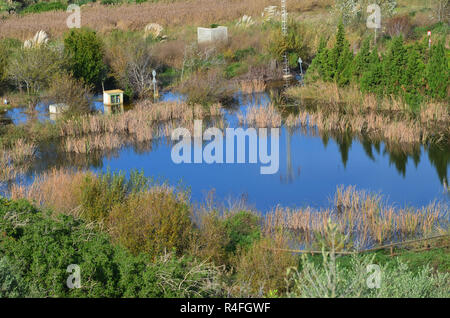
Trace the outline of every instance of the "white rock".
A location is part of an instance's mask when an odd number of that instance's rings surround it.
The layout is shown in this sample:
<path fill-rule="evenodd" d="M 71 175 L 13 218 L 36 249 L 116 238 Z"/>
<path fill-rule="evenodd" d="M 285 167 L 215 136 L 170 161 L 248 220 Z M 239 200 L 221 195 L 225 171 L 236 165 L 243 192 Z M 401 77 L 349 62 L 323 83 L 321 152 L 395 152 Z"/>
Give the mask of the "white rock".
<path fill-rule="evenodd" d="M 33 38 L 25 41 L 24 44 L 24 48 L 30 48 L 37 47 L 43 44 L 47 44 L 49 40 L 49 36 L 48 35 L 45 31 L 41 30 L 37 32 Z"/>
<path fill-rule="evenodd" d="M 160 25 L 156 23 L 150 23 L 145 26 L 144 31 L 146 37 L 150 35 L 151 35 L 156 38 L 157 37 L 161 36 L 162 32 L 164 28 Z"/>

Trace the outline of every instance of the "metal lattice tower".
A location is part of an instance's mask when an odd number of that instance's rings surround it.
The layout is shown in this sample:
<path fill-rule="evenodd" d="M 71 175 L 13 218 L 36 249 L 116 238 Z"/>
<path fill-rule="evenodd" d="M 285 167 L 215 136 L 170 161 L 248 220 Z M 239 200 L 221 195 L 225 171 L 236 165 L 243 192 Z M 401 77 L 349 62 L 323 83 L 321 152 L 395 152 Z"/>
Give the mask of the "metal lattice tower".
<path fill-rule="evenodd" d="M 288 17 L 286 4 L 286 0 L 281 0 L 281 11 L 282 33 L 283 37 L 287 37 L 287 32 L 288 24 L 287 26 L 288 21 Z M 283 52 L 283 76 L 286 81 L 287 81 L 286 85 L 290 84 L 289 83 L 289 80 L 291 76 L 290 71 L 289 64 L 286 52 Z"/>

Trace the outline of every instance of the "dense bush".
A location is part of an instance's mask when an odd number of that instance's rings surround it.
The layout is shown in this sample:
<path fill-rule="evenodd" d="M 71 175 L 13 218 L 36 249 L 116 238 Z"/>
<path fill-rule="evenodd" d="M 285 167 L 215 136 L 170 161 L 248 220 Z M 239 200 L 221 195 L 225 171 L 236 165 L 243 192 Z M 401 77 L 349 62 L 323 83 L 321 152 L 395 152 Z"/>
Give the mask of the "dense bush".
<path fill-rule="evenodd" d="M 83 114 L 90 112 L 91 108 L 91 101 L 92 97 L 91 88 L 81 80 L 73 78 L 70 74 L 62 73 L 54 75 L 47 94 L 52 101 L 56 103 L 63 103 L 69 106 L 65 112 L 70 115 Z"/>
<path fill-rule="evenodd" d="M 269 43 L 269 51 L 273 57 L 281 62 L 284 54 L 288 55 L 288 60 L 291 67 L 295 67 L 298 66 L 297 62 L 299 57 L 305 60 L 309 57 L 310 54 L 309 49 L 304 38 L 303 33 L 304 33 L 301 25 L 297 23 L 291 23 L 288 27 L 288 32 L 286 36 L 282 36 L 281 31 L 273 32 Z"/>
<path fill-rule="evenodd" d="M 105 75 L 105 66 L 103 61 L 104 55 L 104 50 L 103 43 L 96 33 L 97 32 L 83 28 L 81 29 L 73 29 L 64 37 L 64 47 L 69 63 L 69 67 L 75 77 L 82 79 L 88 84 L 99 86 Z"/>
<path fill-rule="evenodd" d="M 199 262 L 190 258 L 175 258 L 171 253 L 157 259 L 152 263 L 147 255 L 133 256 L 122 248 L 111 245 L 108 235 L 97 231 L 82 221 L 69 216 L 61 215 L 55 219 L 45 212 L 41 212 L 24 200 L 12 201 L 0 197 L 0 296 L 5 297 L 158 297 L 197 297 L 218 296 L 222 294 L 219 277 L 221 272 L 215 267 L 206 262 Z M 81 288 L 69 289 L 66 284 L 69 274 L 66 267 L 71 264 L 76 264 L 80 267 L 81 281 Z"/>
<path fill-rule="evenodd" d="M 60 2 L 37 2 L 39 3 L 32 4 L 21 11 L 22 14 L 35 13 L 37 13 L 49 11 L 66 10 L 67 6 L 67 5 Z"/>
<path fill-rule="evenodd" d="M 81 187 L 81 215 L 88 220 L 93 221 L 102 220 L 109 216 L 112 208 L 116 205 L 124 202 L 129 195 L 141 192 L 147 189 L 149 181 L 143 174 L 142 172 L 132 171 L 128 180 L 126 178 L 124 174 L 107 171 L 105 174 L 101 174 L 98 176 L 87 174 Z"/>
<path fill-rule="evenodd" d="M 191 213 L 189 204 L 183 194 L 177 194 L 171 189 L 167 187 L 154 187 L 148 191 L 136 194 L 114 207 L 111 212 L 108 221 L 108 225 L 111 230 L 112 237 L 115 241 L 124 246 L 134 253 L 146 252 L 154 258 L 162 254 L 166 251 L 171 251 L 174 249 L 179 256 L 187 250 L 192 231 Z"/>
<path fill-rule="evenodd" d="M 229 241 L 225 248 L 226 252 L 230 253 L 234 253 L 240 249 L 246 249 L 250 247 L 253 243 L 259 239 L 261 234 L 260 229 L 261 227 L 259 217 L 251 212 L 247 211 L 239 211 L 239 212 L 225 219 L 224 225 Z"/>

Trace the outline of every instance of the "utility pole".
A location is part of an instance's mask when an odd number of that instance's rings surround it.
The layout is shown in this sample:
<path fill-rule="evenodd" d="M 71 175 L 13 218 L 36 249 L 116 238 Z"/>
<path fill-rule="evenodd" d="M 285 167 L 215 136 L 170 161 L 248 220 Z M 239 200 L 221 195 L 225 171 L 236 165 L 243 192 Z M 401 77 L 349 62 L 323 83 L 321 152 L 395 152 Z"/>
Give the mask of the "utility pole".
<path fill-rule="evenodd" d="M 282 29 L 282 35 L 285 39 L 288 33 L 287 31 L 288 25 L 287 26 L 288 20 L 287 13 L 286 0 L 281 0 L 281 9 Z M 289 81 L 291 77 L 288 59 L 287 54 L 287 52 L 283 52 L 283 77 L 286 81 L 285 86 L 289 86 Z"/>

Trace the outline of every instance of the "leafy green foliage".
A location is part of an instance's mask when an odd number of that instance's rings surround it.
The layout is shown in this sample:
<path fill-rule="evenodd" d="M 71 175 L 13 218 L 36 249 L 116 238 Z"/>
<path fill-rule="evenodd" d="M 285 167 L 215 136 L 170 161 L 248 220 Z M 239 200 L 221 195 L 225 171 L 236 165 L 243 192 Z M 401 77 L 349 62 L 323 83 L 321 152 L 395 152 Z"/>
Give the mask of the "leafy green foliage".
<path fill-rule="evenodd" d="M 143 176 L 143 172 L 132 171 L 129 180 L 127 180 L 124 174 L 108 171 L 104 174 L 102 174 L 97 177 L 87 176 L 82 187 L 81 202 L 81 214 L 88 220 L 101 220 L 108 216 L 114 205 L 124 202 L 128 195 L 146 190 L 147 189 L 149 180 Z"/>
<path fill-rule="evenodd" d="M 212 297 L 222 295 L 219 279 L 220 273 L 219 269 L 206 262 L 199 262 L 188 257 L 176 258 L 170 253 L 150 263 L 148 255 L 134 256 L 122 248 L 111 245 L 108 235 L 92 228 L 92 226 L 70 216 L 61 215 L 56 219 L 51 217 L 49 213 L 42 212 L 24 200 L 12 201 L 0 197 L 0 296 L 5 297 Z M 80 267 L 81 281 L 81 288 L 68 289 L 66 282 L 70 275 L 66 268 L 71 264 L 76 264 Z"/>
<path fill-rule="evenodd" d="M 447 87 L 448 89 L 450 71 L 449 71 L 447 59 L 445 49 L 444 42 L 440 41 L 438 45 L 434 45 L 431 49 L 431 56 L 426 68 L 426 77 L 428 85 L 428 93 L 431 97 L 439 99 L 443 99 L 447 98 Z"/>
<path fill-rule="evenodd" d="M 67 5 L 60 2 L 40 2 L 32 4 L 31 5 L 22 10 L 21 9 L 21 14 L 37 13 L 49 11 L 66 10 L 67 6 Z"/>
<path fill-rule="evenodd" d="M 388 44 L 387 52 L 380 57 L 377 47 L 370 49 L 370 39 L 363 40 L 361 48 L 354 58 L 349 48 L 349 44 L 345 37 L 344 27 L 340 23 L 336 36 L 336 40 L 333 48 L 328 49 L 326 41 L 322 39 L 316 56 L 312 62 L 307 74 L 309 80 L 335 81 L 339 86 L 356 83 L 363 92 L 373 93 L 379 96 L 401 96 L 414 112 L 418 111 L 427 97 L 439 100 L 444 100 L 448 98 L 447 94 L 449 81 L 449 70 L 445 47 L 442 41 L 428 50 L 428 46 L 425 42 L 421 41 L 406 46 L 401 36 L 393 38 Z"/>
<path fill-rule="evenodd" d="M 252 243 L 260 238 L 260 221 L 258 217 L 254 214 L 250 212 L 246 211 L 241 211 L 227 218 L 224 223 L 227 234 L 229 241 L 226 247 L 226 252 L 234 252 L 238 249 L 247 248 L 252 245 Z"/>
<path fill-rule="evenodd" d="M 271 39 L 269 46 L 269 52 L 271 53 L 272 57 L 280 61 L 282 60 L 284 53 L 286 53 L 289 58 L 291 68 L 292 67 L 296 67 L 298 58 L 301 57 L 304 59 L 309 56 L 309 50 L 304 40 L 303 34 L 303 30 L 301 25 L 297 23 L 291 23 L 288 28 L 288 34 L 285 36 L 282 35 L 280 31 L 273 33 Z"/>
<path fill-rule="evenodd" d="M 65 52 L 67 54 L 70 69 L 76 78 L 82 78 L 86 83 L 98 86 L 105 76 L 105 66 L 103 62 L 104 54 L 104 50 L 103 43 L 96 33 L 97 32 L 84 28 L 80 29 L 73 29 L 68 33 L 66 35 L 64 40 Z"/>
<path fill-rule="evenodd" d="M 174 250 L 179 255 L 186 251 L 188 247 L 193 228 L 190 217 L 191 213 L 189 204 L 186 199 L 182 194 L 177 195 L 172 189 L 164 187 L 155 187 L 148 191 L 132 195 L 125 201 L 115 206 L 112 210 L 108 219 L 108 224 L 111 229 L 111 233 L 114 240 L 135 254 L 145 252 L 154 259 L 165 252 Z"/>

